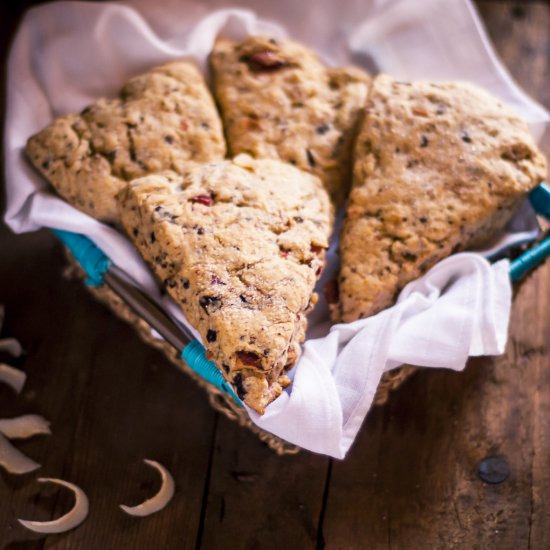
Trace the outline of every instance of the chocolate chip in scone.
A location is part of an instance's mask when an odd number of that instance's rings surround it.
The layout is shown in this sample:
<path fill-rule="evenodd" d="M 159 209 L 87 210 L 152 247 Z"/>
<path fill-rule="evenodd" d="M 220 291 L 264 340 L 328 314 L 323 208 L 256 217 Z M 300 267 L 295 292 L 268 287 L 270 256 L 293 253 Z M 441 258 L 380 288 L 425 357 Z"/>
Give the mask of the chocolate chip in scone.
<path fill-rule="evenodd" d="M 111 150 L 103 153 L 103 154 L 105 157 L 111 164 L 114 163 L 117 155 L 117 151 L 115 150 Z"/>
<path fill-rule="evenodd" d="M 48 170 L 50 165 L 50 159 L 45 159 L 42 164 L 42 168 L 45 170 Z"/>
<path fill-rule="evenodd" d="M 207 332 L 206 337 L 207 341 L 211 343 L 216 341 L 217 337 L 217 333 L 215 330 L 209 329 Z"/>
<path fill-rule="evenodd" d="M 190 287 L 190 283 L 188 279 L 184 278 L 183 280 L 182 278 L 182 284 L 183 288 L 188 289 Z"/>
<path fill-rule="evenodd" d="M 150 240 L 152 244 L 156 242 L 156 237 L 155 232 L 151 232 L 150 235 Z"/>
<path fill-rule="evenodd" d="M 225 372 L 228 373 L 229 373 L 230 369 L 229 365 L 225 364 L 227 363 L 222 363 L 222 367 Z"/>
<path fill-rule="evenodd" d="M 471 143 L 472 141 L 467 131 L 462 131 L 461 136 L 462 141 L 463 141 L 466 143 Z"/>
<path fill-rule="evenodd" d="M 428 138 L 424 135 L 422 135 L 420 145 L 421 148 L 425 148 L 428 146 L 429 142 Z"/>
<path fill-rule="evenodd" d="M 417 259 L 417 255 L 411 252 L 403 252 L 402 255 L 403 259 L 409 261 L 413 261 Z"/>
<path fill-rule="evenodd" d="M 316 133 L 320 135 L 324 135 L 325 133 L 329 131 L 330 127 L 327 123 L 321 125 L 316 128 Z"/>
<path fill-rule="evenodd" d="M 219 297 L 211 296 L 202 296 L 199 300 L 200 305 L 208 315 L 211 312 L 216 311 L 221 305 L 221 300 Z"/>
<path fill-rule="evenodd" d="M 242 376 L 239 372 L 233 379 L 233 383 L 235 387 L 238 396 L 242 401 L 246 396 L 247 392 L 243 384 Z"/>
<path fill-rule="evenodd" d="M 164 141 L 169 144 L 173 144 L 173 137 L 171 135 L 167 135 L 165 136 L 164 137 Z"/>
<path fill-rule="evenodd" d="M 303 223 L 304 219 L 300 216 L 296 216 L 295 218 L 294 216 L 294 221 L 297 223 Z"/>

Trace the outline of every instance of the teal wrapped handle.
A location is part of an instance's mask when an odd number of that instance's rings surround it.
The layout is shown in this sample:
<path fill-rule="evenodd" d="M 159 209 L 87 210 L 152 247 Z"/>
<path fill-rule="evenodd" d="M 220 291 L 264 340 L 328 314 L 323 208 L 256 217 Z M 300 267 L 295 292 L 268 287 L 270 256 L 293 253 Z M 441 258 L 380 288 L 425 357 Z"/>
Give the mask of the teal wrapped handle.
<path fill-rule="evenodd" d="M 89 238 L 81 234 L 66 231 L 58 229 L 53 229 L 54 234 L 64 243 L 86 273 L 87 277 L 86 283 L 90 286 L 96 287 L 101 285 L 105 274 L 111 265 L 111 261 L 100 248 L 95 245 Z"/>
<path fill-rule="evenodd" d="M 528 272 L 550 256 L 550 236 L 523 253 L 510 263 L 510 277 L 512 281 L 517 281 Z M 531 205 L 537 214 L 550 221 L 550 189 L 547 184 L 542 183 L 532 190 L 529 195 Z"/>
<path fill-rule="evenodd" d="M 87 275 L 86 283 L 91 286 L 99 286 L 103 284 L 104 278 L 112 263 L 108 256 L 88 238 L 84 235 L 58 229 L 53 229 L 54 233 L 70 251 Z M 228 394 L 241 406 L 243 405 L 214 363 L 206 358 L 204 347 L 198 341 L 193 340 L 181 351 L 181 356 L 191 368 L 206 380 Z"/>
<path fill-rule="evenodd" d="M 547 184 L 543 183 L 532 190 L 529 195 L 529 199 L 531 204 L 533 208 L 537 214 L 544 217 L 550 221 L 550 189 Z"/>
<path fill-rule="evenodd" d="M 189 343 L 183 350 L 181 356 L 186 362 L 190 368 L 206 380 L 221 390 L 221 391 L 230 395 L 238 405 L 242 406 L 242 403 L 214 363 L 206 358 L 205 349 L 199 341 L 195 340 Z"/>
<path fill-rule="evenodd" d="M 550 237 L 537 244 L 532 248 L 526 251 L 517 258 L 511 262 L 509 273 L 512 281 L 517 281 L 529 271 L 538 265 L 550 255 Z"/>

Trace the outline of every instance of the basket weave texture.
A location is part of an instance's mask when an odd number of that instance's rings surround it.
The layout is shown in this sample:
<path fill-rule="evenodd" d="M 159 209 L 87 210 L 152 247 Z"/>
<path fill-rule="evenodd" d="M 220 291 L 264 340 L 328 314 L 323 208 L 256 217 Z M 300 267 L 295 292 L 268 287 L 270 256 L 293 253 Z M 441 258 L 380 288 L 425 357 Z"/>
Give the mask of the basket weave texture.
<path fill-rule="evenodd" d="M 228 418 L 249 429 L 262 441 L 268 445 L 277 455 L 294 454 L 299 452 L 301 448 L 261 429 L 251 421 L 245 409 L 237 405 L 232 398 L 207 382 L 190 368 L 179 355 L 175 348 L 165 341 L 153 336 L 150 325 L 144 320 L 136 315 L 114 292 L 105 285 L 98 287 L 93 287 L 85 285 L 96 299 L 110 308 L 114 314 L 132 326 L 145 343 L 161 351 L 171 363 L 184 372 L 206 391 L 210 404 L 214 409 Z M 418 369 L 411 366 L 405 366 L 384 374 L 377 390 L 373 405 L 384 405 L 388 399 L 390 392 L 396 389 Z M 71 255 L 66 249 L 68 264 L 63 274 L 66 278 L 83 280 L 87 277 Z"/>

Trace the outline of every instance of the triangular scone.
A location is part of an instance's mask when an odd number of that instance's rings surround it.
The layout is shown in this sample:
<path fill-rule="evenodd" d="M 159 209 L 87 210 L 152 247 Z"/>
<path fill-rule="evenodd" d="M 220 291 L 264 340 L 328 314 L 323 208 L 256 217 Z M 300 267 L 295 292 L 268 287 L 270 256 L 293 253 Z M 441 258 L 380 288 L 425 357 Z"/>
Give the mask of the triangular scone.
<path fill-rule="evenodd" d="M 341 202 L 349 189 L 351 149 L 358 120 L 366 99 L 369 77 L 365 72 L 355 68 L 330 69 L 324 66 L 313 52 L 293 42 L 254 36 L 239 43 L 223 40 L 217 40 L 210 58 L 214 79 L 214 93 L 221 108 L 229 148 L 232 154 L 247 153 L 257 158 L 281 159 L 319 176 L 336 202 Z"/>
<path fill-rule="evenodd" d="M 489 238 L 505 224 L 528 191 L 544 179 L 546 174 L 545 160 L 533 141 L 524 122 L 495 98 L 480 89 L 464 83 L 399 82 L 383 74 L 373 81 L 364 119 L 356 143 L 354 166 L 354 178 L 341 239 L 342 266 L 339 278 L 339 303 L 334 309 L 335 320 L 351 321 L 374 314 L 392 304 L 398 291 L 407 283 L 453 252 L 474 246 Z"/>
<path fill-rule="evenodd" d="M 220 119 L 211 96 L 200 73 L 192 64 L 185 62 L 173 62 L 153 69 L 132 79 L 124 86 L 117 99 L 101 99 L 79 113 L 60 117 L 43 130 L 29 139 L 26 148 L 27 155 L 37 169 L 69 203 L 99 220 L 117 222 L 116 194 L 131 179 L 161 170 L 177 170 L 180 163 L 190 160 L 203 161 L 222 160 L 225 155 L 225 143 Z"/>
<path fill-rule="evenodd" d="M 290 381 L 285 373 L 297 360 L 306 329 L 306 314 L 318 300 L 313 290 L 322 269 L 332 223 L 332 211 L 329 198 L 318 178 L 279 161 L 255 160 L 242 154 L 232 161 L 207 164 L 188 163 L 180 175 L 169 173 L 149 176 L 132 181 L 119 197 L 121 220 L 126 231 L 172 297 L 181 307 L 188 320 L 200 333 L 209 358 L 213 359 L 244 401 L 260 414 Z"/>

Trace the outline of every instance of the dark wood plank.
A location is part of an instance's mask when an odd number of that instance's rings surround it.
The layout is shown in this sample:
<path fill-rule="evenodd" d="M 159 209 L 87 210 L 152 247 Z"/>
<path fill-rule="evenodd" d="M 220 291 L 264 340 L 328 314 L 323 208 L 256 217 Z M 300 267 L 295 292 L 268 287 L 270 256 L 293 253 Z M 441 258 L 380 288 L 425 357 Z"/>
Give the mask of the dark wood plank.
<path fill-rule="evenodd" d="M 6 254 L 0 265 L 0 302 L 7 306 L 5 334 L 19 336 L 28 354 L 23 366 L 28 375 L 28 383 L 19 399 L 4 388 L 0 389 L 0 415 L 5 417 L 30 412 L 42 414 L 52 421 L 53 436 L 21 443 L 19 447 L 44 465 L 38 474 L 66 479 L 79 484 L 88 494 L 91 504 L 90 516 L 81 527 L 68 534 L 48 537 L 44 548 L 116 548 L 138 544 L 142 547 L 194 548 L 214 427 L 215 414 L 209 405 L 205 394 L 157 352 L 144 345 L 129 326 L 116 318 L 103 306 L 95 302 L 79 282 L 62 280 L 60 271 L 63 261 L 59 245 L 46 233 L 15 238 L 0 232 L 0 247 Z M 55 517 L 70 507 L 70 496 L 56 489 L 59 499 L 43 498 L 39 495 L 53 492 L 34 483 L 35 473 L 18 479 L 3 473 L 0 482 L 0 526 L 0 543 L 35 538 L 16 523 L 16 517 L 43 519 Z M 128 517 L 118 509 L 118 503 L 136 504 L 156 492 L 159 484 L 157 475 L 141 462 L 144 457 L 158 460 L 174 474 L 178 490 L 169 507 L 160 514 L 141 520 Z"/>
<path fill-rule="evenodd" d="M 421 371 L 395 394 L 386 407 L 372 411 L 348 459 L 334 464 L 324 523 L 322 530 L 327 548 L 499 548 L 550 548 L 550 478 L 548 471 L 550 452 L 550 376 L 548 343 L 550 339 L 550 267 L 547 263 L 522 285 L 514 301 L 509 347 L 504 357 L 471 361 L 465 373 Z M 501 55 L 521 85 L 549 108 L 550 102 L 548 79 L 550 72 L 550 5 L 542 3 L 519 4 L 490 2 L 480 3 L 481 13 Z M 510 476 L 499 484 L 487 484 L 480 479 L 479 469 L 484 459 L 495 456 L 510 469 Z M 550 147 L 547 139 L 543 146 L 548 154 Z"/>
<path fill-rule="evenodd" d="M 548 107 L 550 103 L 550 88 L 548 84 L 550 77 L 550 2 L 535 2 L 527 4 L 523 2 L 485 2 L 477 2 L 478 10 L 485 24 L 498 53 L 518 83 L 540 103 Z M 550 150 L 550 132 L 547 131 L 542 142 L 541 146 L 546 153 Z"/>
<path fill-rule="evenodd" d="M 206 549 L 237 548 L 255 549 L 298 548 L 302 549 L 315 548 L 317 537 L 317 527 L 323 499 L 324 481 L 327 475 L 328 459 L 323 457 L 303 452 L 295 456 L 277 456 L 253 435 L 224 418 L 220 418 L 216 439 L 213 464 L 201 547 Z"/>

